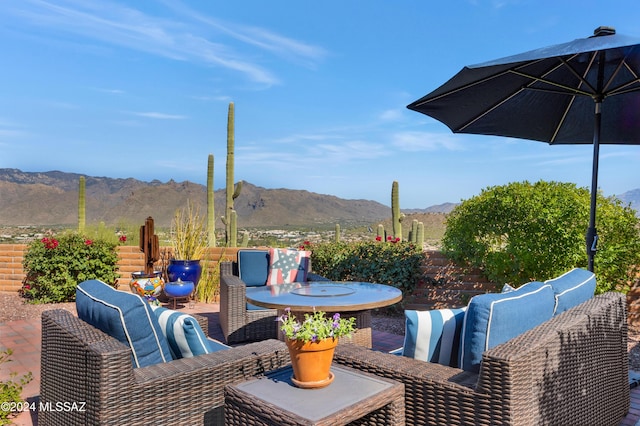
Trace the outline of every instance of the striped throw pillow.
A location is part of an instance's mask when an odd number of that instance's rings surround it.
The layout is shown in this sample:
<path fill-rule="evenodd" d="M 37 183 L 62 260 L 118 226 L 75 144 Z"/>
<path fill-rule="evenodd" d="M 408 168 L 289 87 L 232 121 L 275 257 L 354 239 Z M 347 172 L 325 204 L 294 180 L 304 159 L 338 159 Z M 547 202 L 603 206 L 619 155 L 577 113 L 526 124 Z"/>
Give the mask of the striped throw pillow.
<path fill-rule="evenodd" d="M 404 346 L 402 355 L 408 357 L 449 366 L 457 367 L 461 328 L 463 323 L 466 307 L 461 308 L 425 311 L 405 310 L 405 335 Z"/>
<path fill-rule="evenodd" d="M 158 306 L 151 306 L 157 318 L 163 333 L 166 336 L 173 359 L 188 358 L 229 348 L 229 346 L 217 341 L 207 338 L 196 319 L 193 316 Z"/>

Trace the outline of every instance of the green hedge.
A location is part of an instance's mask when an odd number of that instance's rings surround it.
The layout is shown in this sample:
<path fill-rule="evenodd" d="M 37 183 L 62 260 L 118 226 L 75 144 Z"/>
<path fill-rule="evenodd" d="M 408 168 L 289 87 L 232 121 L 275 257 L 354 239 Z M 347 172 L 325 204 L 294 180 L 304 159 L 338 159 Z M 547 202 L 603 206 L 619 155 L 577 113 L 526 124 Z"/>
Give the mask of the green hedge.
<path fill-rule="evenodd" d="M 412 243 L 404 242 L 389 242 L 376 241 L 372 242 L 357 242 L 351 243 L 339 242 L 312 244 L 306 242 L 302 247 L 312 252 L 312 264 L 313 272 L 335 281 L 341 280 L 371 282 L 391 285 L 401 290 L 404 296 L 412 294 L 421 276 L 421 266 L 424 256 L 421 248 Z"/>

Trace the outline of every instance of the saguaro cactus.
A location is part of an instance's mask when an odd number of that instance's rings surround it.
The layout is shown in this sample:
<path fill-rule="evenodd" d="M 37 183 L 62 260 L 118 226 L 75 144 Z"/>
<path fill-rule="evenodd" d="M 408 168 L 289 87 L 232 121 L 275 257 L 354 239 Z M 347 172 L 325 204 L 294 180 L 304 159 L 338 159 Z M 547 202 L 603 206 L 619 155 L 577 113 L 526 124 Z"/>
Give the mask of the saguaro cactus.
<path fill-rule="evenodd" d="M 86 221 L 86 181 L 84 176 L 80 176 L 79 181 L 79 187 L 78 210 L 78 232 L 83 233 L 85 229 Z"/>
<path fill-rule="evenodd" d="M 249 232 L 245 230 L 245 231 L 242 232 L 242 237 L 240 242 L 239 247 L 246 247 L 248 246 L 249 238 Z"/>
<path fill-rule="evenodd" d="M 335 224 L 335 242 L 339 242 L 341 238 L 341 231 L 340 224 Z"/>
<path fill-rule="evenodd" d="M 235 114 L 234 104 L 232 101 L 229 105 L 228 114 L 227 137 L 227 151 L 226 174 L 226 197 L 225 220 L 222 221 L 225 225 L 226 242 L 228 247 L 235 247 L 235 243 L 231 245 L 231 240 L 237 241 L 237 236 L 234 232 L 232 236 L 231 223 L 231 212 L 234 211 L 234 201 L 240 194 L 242 187 L 242 182 L 240 182 L 234 187 L 234 122 Z"/>
<path fill-rule="evenodd" d="M 377 227 L 377 233 L 376 237 L 380 237 L 380 239 L 384 240 L 386 239 L 384 230 L 384 226 L 382 224 L 378 224 Z"/>
<path fill-rule="evenodd" d="M 237 247 L 237 213 L 235 210 L 231 210 L 230 215 L 230 221 L 229 225 L 230 231 L 229 247 Z"/>
<path fill-rule="evenodd" d="M 418 247 L 422 248 L 424 244 L 424 224 L 423 222 L 419 222 L 417 227 L 417 231 L 416 244 Z"/>
<path fill-rule="evenodd" d="M 402 226 L 401 224 L 402 218 L 400 210 L 399 197 L 399 185 L 397 181 L 393 181 L 392 186 L 391 200 L 392 214 L 392 225 L 394 237 L 402 239 Z"/>
<path fill-rule="evenodd" d="M 208 158 L 207 177 L 207 233 L 208 237 L 207 239 L 209 247 L 216 247 L 215 222 L 215 210 L 214 187 L 214 158 L 213 154 L 209 154 Z"/>
<path fill-rule="evenodd" d="M 418 226 L 419 221 L 417 219 L 413 219 L 412 221 L 410 233 L 409 237 L 409 241 L 415 243 L 417 242 Z"/>

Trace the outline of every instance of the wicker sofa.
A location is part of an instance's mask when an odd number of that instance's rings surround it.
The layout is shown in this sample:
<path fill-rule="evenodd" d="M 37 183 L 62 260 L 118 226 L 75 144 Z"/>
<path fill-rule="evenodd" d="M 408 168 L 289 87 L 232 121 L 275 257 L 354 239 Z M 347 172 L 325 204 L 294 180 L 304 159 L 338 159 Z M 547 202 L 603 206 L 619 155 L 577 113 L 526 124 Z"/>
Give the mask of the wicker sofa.
<path fill-rule="evenodd" d="M 480 370 L 477 374 L 459 369 L 400 356 L 373 351 L 353 345 L 341 345 L 336 348 L 335 362 L 405 383 L 406 424 L 422 425 L 618 425 L 630 408 L 628 373 L 626 300 L 623 294 L 611 292 L 595 297 L 562 313 L 524 333 L 483 353 Z"/>
<path fill-rule="evenodd" d="M 190 358 L 185 358 L 141 368 L 132 368 L 131 349 L 113 338 L 64 310 L 49 310 L 42 314 L 41 380 L 40 393 L 40 404 L 53 407 L 62 404 L 78 403 L 74 410 L 40 410 L 37 422 L 41 425 L 84 425 L 221 424 L 223 420 L 224 385 L 238 383 L 254 376 L 290 363 L 288 352 L 282 341 L 270 340 Z M 206 333 L 206 318 L 194 315 Z"/>

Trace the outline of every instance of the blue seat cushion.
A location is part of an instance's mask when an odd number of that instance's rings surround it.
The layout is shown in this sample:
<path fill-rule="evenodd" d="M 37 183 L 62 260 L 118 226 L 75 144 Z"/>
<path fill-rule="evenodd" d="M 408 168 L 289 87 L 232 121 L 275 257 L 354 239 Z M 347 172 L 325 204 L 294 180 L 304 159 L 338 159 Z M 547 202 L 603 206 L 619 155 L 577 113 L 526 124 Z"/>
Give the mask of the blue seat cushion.
<path fill-rule="evenodd" d="M 173 360 L 167 341 L 149 304 L 139 295 L 127 292 L 119 291 L 99 280 L 89 280 L 79 284 L 76 289 L 76 307 L 79 318 L 97 328 L 131 348 L 132 356 L 132 363 L 135 368 L 148 366 Z"/>
<path fill-rule="evenodd" d="M 488 350 L 517 336 L 526 331 L 552 318 L 555 303 L 553 291 L 550 284 L 539 282 L 531 282 L 517 289 L 503 293 L 492 293 L 480 295 L 473 297 L 468 305 L 462 330 L 459 367 L 467 371 L 478 373 L 483 353 Z"/>
<path fill-rule="evenodd" d="M 237 255 L 238 257 L 238 266 L 239 278 L 249 287 L 266 285 L 269 268 L 269 254 L 267 250 L 239 250 Z"/>
<path fill-rule="evenodd" d="M 405 337 L 402 355 L 408 357 L 453 367 L 457 367 L 458 363 L 461 330 L 467 307 L 454 309 L 444 309 L 425 311 L 405 310 Z"/>
<path fill-rule="evenodd" d="M 215 340 L 207 338 L 196 319 L 192 316 L 184 313 L 157 306 L 151 307 L 168 342 L 173 359 L 188 358 L 230 348 L 229 346 Z"/>
<path fill-rule="evenodd" d="M 575 268 L 556 278 L 545 281 L 545 283 L 550 284 L 554 292 L 555 302 L 554 314 L 559 314 L 588 300 L 594 296 L 596 285 L 596 279 L 594 273 L 584 269 L 579 268 Z"/>

